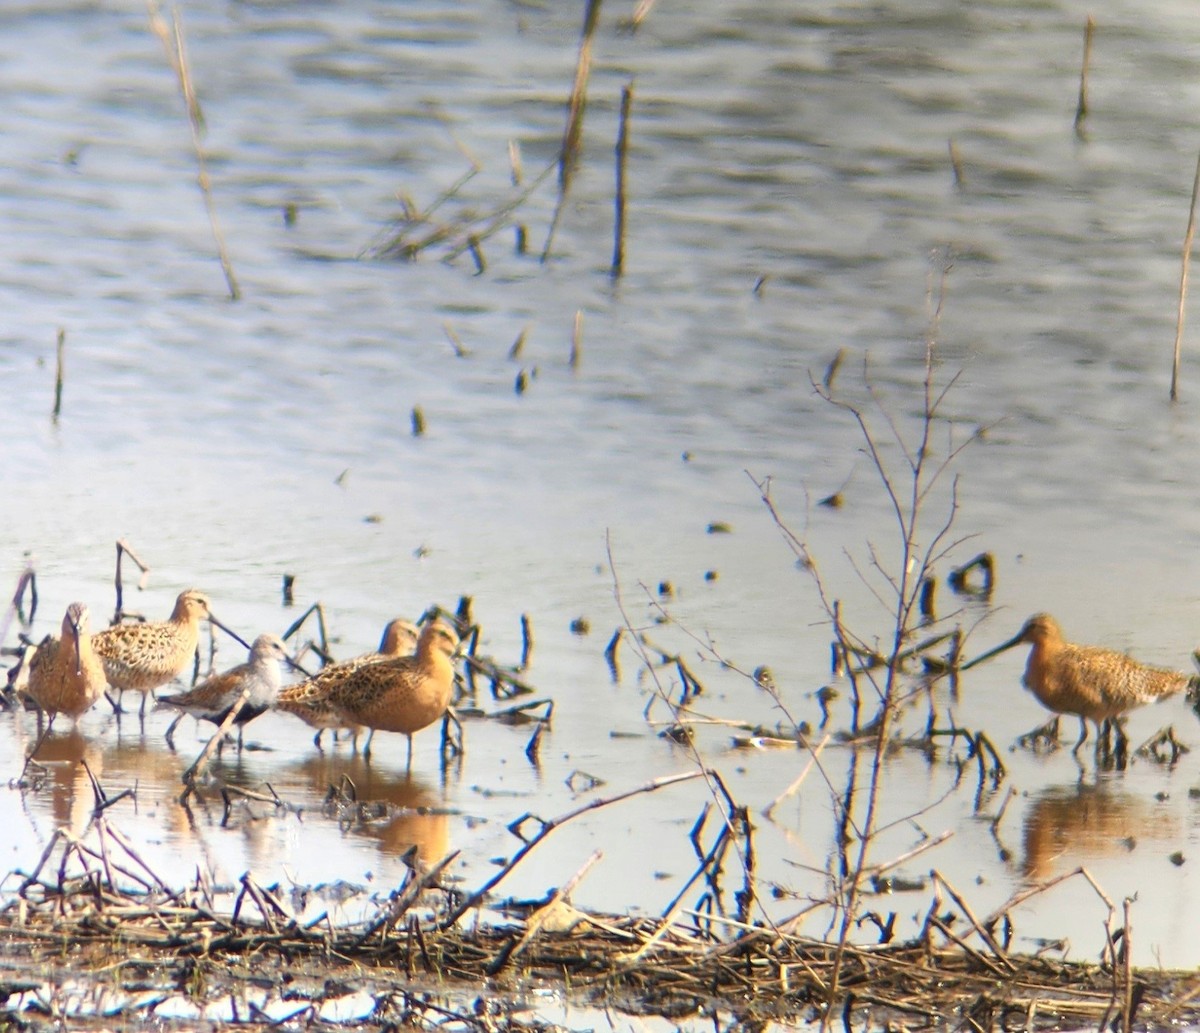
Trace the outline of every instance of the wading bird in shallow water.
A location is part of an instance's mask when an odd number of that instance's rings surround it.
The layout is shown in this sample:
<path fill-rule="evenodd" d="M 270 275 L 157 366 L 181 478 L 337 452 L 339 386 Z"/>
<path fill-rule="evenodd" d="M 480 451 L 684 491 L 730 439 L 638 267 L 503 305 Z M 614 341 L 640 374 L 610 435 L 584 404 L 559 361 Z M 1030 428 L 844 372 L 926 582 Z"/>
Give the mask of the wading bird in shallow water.
<path fill-rule="evenodd" d="M 303 683 L 309 693 L 288 691 L 289 702 L 308 703 L 320 700 L 337 714 L 345 727 L 360 726 L 375 730 L 399 732 L 408 737 L 408 761 L 411 766 L 412 735 L 446 714 L 453 696 L 454 686 L 453 658 L 459 645 L 459 637 L 445 621 L 434 619 L 422 628 L 414 655 L 362 664 L 334 683 L 318 689 L 310 682 Z M 363 748 L 363 756 L 370 756 L 371 741 L 369 736 Z"/>
<path fill-rule="evenodd" d="M 282 684 L 281 662 L 288 660 L 287 646 L 277 636 L 265 634 L 259 636 L 251 646 L 249 661 L 213 677 L 180 694 L 160 698 L 157 703 L 179 709 L 179 713 L 166 732 L 165 738 L 169 746 L 174 749 L 173 735 L 176 727 L 186 714 L 220 725 L 245 693 L 246 698 L 233 722 L 238 726 L 238 746 L 240 751 L 244 726 L 270 708 L 279 694 Z"/>
<path fill-rule="evenodd" d="M 1116 730 L 1119 752 L 1126 742 L 1119 718 L 1127 711 L 1168 697 L 1189 688 L 1194 680 L 1181 672 L 1142 664 L 1121 653 L 1099 647 L 1073 644 L 1065 640 L 1060 626 L 1050 614 L 1039 613 L 1029 618 L 1016 636 L 963 665 L 965 670 L 1019 644 L 1028 643 L 1031 647 L 1023 680 L 1026 688 L 1048 709 L 1056 713 L 1078 715 L 1082 731 L 1074 749 L 1077 753 L 1088 737 L 1087 720 L 1095 722 L 1099 736 L 1102 723 L 1111 720 Z"/>
<path fill-rule="evenodd" d="M 345 661 L 328 664 L 310 679 L 283 690 L 275 704 L 277 708 L 296 715 L 317 730 L 313 740 L 318 749 L 322 749 L 320 739 L 326 729 L 337 731 L 348 727 L 352 733 L 355 750 L 362 726 L 349 724 L 339 711 L 330 702 L 329 695 L 335 685 L 339 684 L 360 667 L 384 660 L 413 655 L 420 632 L 412 622 L 395 618 L 385 627 L 378 651 L 361 655 Z"/>
<path fill-rule="evenodd" d="M 115 625 L 97 633 L 92 639 L 95 650 L 100 657 L 109 685 L 123 693 L 127 689 L 148 693 L 170 681 L 185 670 L 193 660 L 198 645 L 200 619 L 211 616 L 208 598 L 198 590 L 190 589 L 178 595 L 171 617 L 163 622 L 129 623 Z M 140 714 L 144 716 L 145 700 L 143 696 Z"/>
<path fill-rule="evenodd" d="M 67 607 L 61 626 L 61 639 L 48 635 L 37 647 L 29 666 L 28 694 L 48 716 L 51 723 L 60 712 L 75 721 L 94 704 L 104 692 L 106 681 L 104 668 L 93 647 L 93 639 L 89 632 L 89 612 L 86 604 L 75 602 Z"/>

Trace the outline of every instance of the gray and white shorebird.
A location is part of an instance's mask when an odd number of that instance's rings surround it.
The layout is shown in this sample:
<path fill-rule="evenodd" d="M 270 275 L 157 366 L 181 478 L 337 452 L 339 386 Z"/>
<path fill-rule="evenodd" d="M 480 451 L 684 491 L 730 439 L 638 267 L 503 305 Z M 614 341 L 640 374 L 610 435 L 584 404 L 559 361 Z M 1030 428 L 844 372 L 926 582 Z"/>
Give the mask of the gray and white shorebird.
<path fill-rule="evenodd" d="M 262 633 L 252 644 L 248 661 L 210 678 L 183 693 L 158 699 L 159 705 L 176 709 L 180 712 L 164 735 L 168 744 L 174 750 L 174 730 L 185 714 L 220 726 L 245 693 L 245 700 L 233 722 L 238 726 L 238 745 L 240 750 L 245 725 L 272 707 L 282 687 L 282 663 L 288 660 L 287 648 L 279 637 Z"/>

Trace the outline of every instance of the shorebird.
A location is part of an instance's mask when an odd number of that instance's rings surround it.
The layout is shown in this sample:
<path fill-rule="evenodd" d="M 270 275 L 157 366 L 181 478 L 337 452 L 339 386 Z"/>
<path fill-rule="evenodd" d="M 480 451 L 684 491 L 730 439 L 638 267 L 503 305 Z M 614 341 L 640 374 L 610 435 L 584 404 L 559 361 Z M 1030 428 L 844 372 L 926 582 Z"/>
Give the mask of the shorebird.
<path fill-rule="evenodd" d="M 93 645 L 93 639 L 89 632 L 89 612 L 85 603 L 73 602 L 67 607 L 62 622 L 60 639 L 48 634 L 38 646 L 29 664 L 28 694 L 48 716 L 51 723 L 57 714 L 62 713 L 75 721 L 94 704 L 104 692 L 106 681 L 105 671 Z"/>
<path fill-rule="evenodd" d="M 282 686 L 281 662 L 288 659 L 287 647 L 276 635 L 262 634 L 253 642 L 247 662 L 212 677 L 180 694 L 159 698 L 158 703 L 178 709 L 179 713 L 166 732 L 165 738 L 169 746 L 174 749 L 173 735 L 178 724 L 187 713 L 198 720 L 206 720 L 220 726 L 245 693 L 246 698 L 233 722 L 238 726 L 238 744 L 241 749 L 244 725 L 271 708 Z"/>
<path fill-rule="evenodd" d="M 385 626 L 378 650 L 344 661 L 329 664 L 311 678 L 283 690 L 275 704 L 276 708 L 297 715 L 317 731 L 312 741 L 321 750 L 320 739 L 326 729 L 337 730 L 350 727 L 356 748 L 358 735 L 362 732 L 362 726 L 349 724 L 329 701 L 329 694 L 332 687 L 342 682 L 359 667 L 384 660 L 411 655 L 415 649 L 419 635 L 417 627 L 409 621 L 395 618 Z"/>
<path fill-rule="evenodd" d="M 109 685 L 123 692 L 128 689 L 149 693 L 170 681 L 184 671 L 195 655 L 199 638 L 199 624 L 202 617 L 211 617 L 208 598 L 194 588 L 179 594 L 170 618 L 163 622 L 129 623 L 115 625 L 97 633 L 92 640 L 96 652 L 101 658 Z M 140 712 L 144 718 L 145 702 L 144 695 Z"/>
<path fill-rule="evenodd" d="M 1088 737 L 1087 720 L 1096 723 L 1098 734 L 1104 721 L 1111 720 L 1117 731 L 1118 749 L 1125 740 L 1119 719 L 1127 711 L 1165 698 L 1189 688 L 1193 681 L 1185 674 L 1169 669 L 1142 664 L 1121 653 L 1100 647 L 1074 644 L 1066 641 L 1056 620 L 1047 613 L 1038 613 L 1028 619 L 1017 635 L 962 666 L 965 670 L 1023 642 L 1032 645 L 1022 682 L 1043 706 L 1057 714 L 1071 714 L 1080 717 L 1081 733 L 1074 749 L 1077 753 Z"/>
<path fill-rule="evenodd" d="M 344 726 L 403 733 L 408 738 L 408 760 L 411 765 L 412 735 L 446 714 L 453 695 L 454 683 L 453 657 L 459 645 L 458 635 L 445 621 L 434 619 L 422 627 L 414 655 L 361 664 L 319 691 L 308 681 L 309 693 L 288 694 L 293 702 L 308 703 L 318 699 L 336 713 Z M 370 756 L 369 736 L 363 748 L 364 757 Z"/>

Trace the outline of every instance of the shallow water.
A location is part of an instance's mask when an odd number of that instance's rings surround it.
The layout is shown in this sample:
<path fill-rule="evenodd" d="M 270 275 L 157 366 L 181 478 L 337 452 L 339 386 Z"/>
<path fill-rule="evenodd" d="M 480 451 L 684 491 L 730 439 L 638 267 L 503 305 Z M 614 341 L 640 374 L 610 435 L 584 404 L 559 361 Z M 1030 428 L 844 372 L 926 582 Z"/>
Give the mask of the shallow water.
<path fill-rule="evenodd" d="M 256 749 L 220 761 L 230 783 L 274 789 L 294 810 L 237 801 L 228 817 L 212 792 L 189 817 L 174 804 L 180 772 L 203 742 L 185 721 L 173 755 L 160 739 L 170 715 L 152 713 L 143 734 L 99 708 L 59 745 L 41 790 L 0 789 L 0 867 L 29 870 L 56 826 L 83 821 L 93 796 L 74 759 L 84 755 L 108 792 L 138 789 L 109 813 L 163 871 L 310 884 L 344 881 L 388 892 L 412 843 L 430 857 L 461 850 L 451 873 L 471 889 L 519 846 L 505 826 L 528 811 L 546 817 L 695 766 L 696 754 L 656 736 L 667 715 L 627 648 L 615 683 L 602 650 L 621 620 L 613 580 L 632 621 L 687 658 L 706 687 L 698 711 L 770 726 L 786 718 L 750 680 L 704 656 L 688 632 L 746 671 L 768 664 L 792 718 L 817 723 L 816 689 L 828 681 L 828 621 L 750 480 L 770 476 L 780 511 L 807 538 L 849 620 L 869 637 L 888 633 L 868 550 L 894 557 L 895 523 L 850 419 L 815 398 L 810 381 L 845 347 L 838 387 L 861 399 L 863 355 L 883 404 L 873 427 L 915 429 L 930 278 L 952 257 L 937 345 L 942 377 L 957 375 L 934 440 L 939 456 L 985 429 L 958 460 L 957 563 L 986 548 L 999 560 L 995 608 L 967 605 L 968 653 L 1007 637 L 1036 609 L 1055 612 L 1070 637 L 1182 667 L 1195 643 L 1196 366 L 1185 349 L 1181 404 L 1166 404 L 1181 245 L 1194 166 L 1198 13 L 1181 3 L 1108 7 L 1097 25 L 1087 142 L 1072 134 L 1084 4 L 1016 4 L 965 11 L 953 4 L 657 6 L 637 34 L 619 29 L 624 7 L 606 8 L 596 43 L 582 163 L 547 263 L 514 252 L 511 228 L 484 242 L 486 272 L 438 247 L 411 263 L 366 258 L 405 196 L 427 207 L 477 160 L 480 171 L 439 212 L 450 222 L 510 198 L 509 141 L 519 142 L 527 185 L 555 155 L 576 53 L 579 12 L 555 5 L 192 3 L 182 12 L 219 213 L 244 299 L 226 299 L 177 87 L 141 5 L 63 2 L 0 12 L 1 128 L 9 154 L 0 175 L 4 484 L 0 546 L 13 582 L 32 556 L 42 599 L 31 637 L 53 630 L 71 599 L 111 613 L 114 540 L 125 536 L 153 570 L 129 606 L 161 619 L 179 590 L 197 584 L 243 636 L 284 629 L 310 601 L 324 602 L 340 657 L 372 649 L 386 620 L 472 595 L 487 654 L 515 663 L 527 613 L 537 641 L 527 680 L 556 706 L 536 767 L 523 754 L 531 729 L 472 719 L 462 764 L 440 771 L 434 730 L 419 735 L 411 775 L 398 737 L 382 737 L 369 768 L 341 749 L 322 757 L 299 721 L 271 714 L 249 727 Z M 956 792 L 953 754 L 893 756 L 884 811 L 895 824 L 878 844 L 881 861 L 949 829 L 951 840 L 901 868 L 913 878 L 935 867 L 985 914 L 1024 884 L 1085 864 L 1113 901 L 1136 893 L 1134 955 L 1144 963 L 1195 965 L 1196 754 L 1169 770 L 1143 761 L 1116 775 L 1007 749 L 1045 715 L 1020 687 L 1017 651 L 965 678 L 954 715 L 998 743 L 1010 780 L 976 809 L 971 773 Z M 586 907 L 654 912 L 667 906 L 696 865 L 688 834 L 710 793 L 691 781 L 599 810 L 559 829 L 497 891 L 532 896 L 567 880 L 598 847 L 605 855 L 574 895 Z M 824 894 L 833 840 L 829 792 L 815 777 L 756 831 L 760 878 L 783 889 L 777 918 Z M 702 728 L 697 751 L 755 813 L 785 790 L 808 760 L 804 752 L 732 749 L 727 728 Z M 1097 956 L 1107 908 L 1079 878 L 1025 904 L 1014 916 L 1022 944 L 1066 936 L 1072 956 Z M 612 151 L 621 86 L 634 81 L 626 276 L 611 282 Z M 391 817 L 346 825 L 321 807 L 343 774 Z M 1173 703 L 1132 718 L 1135 743 L 1170 720 L 1187 743 L 1200 741 L 1188 708 Z M 516 213 L 540 250 L 553 208 L 553 176 Z M 16 778 L 33 720 L 0 721 L 0 760 Z M 55 334 L 66 330 L 64 413 L 52 423 Z M 928 888 L 879 900 L 905 923 L 928 907 Z M 823 756 L 830 781 L 843 785 L 854 755 L 833 744 Z M 297 575 L 297 608 L 280 607 L 283 574 Z M 568 367 L 575 313 L 583 313 L 580 363 Z M 947 150 L 954 138 L 965 182 L 956 190 Z M 1016 790 L 993 837 L 988 829 L 1009 784 Z M 221 640 L 218 667 L 241 661 L 239 648 Z M 411 435 L 412 407 L 425 412 L 427 434 Z M 832 728 L 848 722 L 844 683 Z M 840 488 L 842 509 L 814 504 Z"/>

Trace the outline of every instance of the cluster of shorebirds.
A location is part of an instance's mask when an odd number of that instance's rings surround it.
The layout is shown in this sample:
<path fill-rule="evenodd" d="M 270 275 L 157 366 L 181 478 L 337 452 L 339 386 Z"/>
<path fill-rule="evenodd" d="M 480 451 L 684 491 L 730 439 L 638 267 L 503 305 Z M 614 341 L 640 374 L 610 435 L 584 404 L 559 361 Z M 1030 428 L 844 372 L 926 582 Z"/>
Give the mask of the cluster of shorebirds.
<path fill-rule="evenodd" d="M 168 743 L 184 714 L 219 725 L 237 725 L 240 739 L 244 725 L 271 708 L 294 714 L 316 729 L 316 745 L 325 730 L 350 730 L 355 744 L 365 730 L 368 734 L 362 751 L 369 756 L 371 738 L 377 729 L 407 735 L 411 761 L 412 735 L 449 713 L 455 686 L 454 661 L 461 641 L 455 627 L 436 615 L 419 627 L 400 618 L 387 624 L 378 651 L 324 666 L 318 673 L 285 686 L 282 665 L 296 666 L 280 637 L 262 634 L 252 643 L 248 661 L 214 676 L 181 693 L 157 698 L 159 704 L 179 711 L 167 734 Z M 33 652 L 24 691 L 52 722 L 60 714 L 76 721 L 111 689 L 151 694 L 184 672 L 196 655 L 201 619 L 219 625 L 204 594 L 191 588 L 178 596 L 171 616 L 162 622 L 120 623 L 92 634 L 86 604 L 75 602 L 66 608 L 59 637 L 47 636 Z M 1025 686 L 1054 714 L 1079 716 L 1081 731 L 1076 750 L 1086 741 L 1089 720 L 1099 729 L 1109 722 L 1122 742 L 1120 719 L 1129 710 L 1188 690 L 1195 700 L 1198 680 L 1178 671 L 1143 664 L 1113 650 L 1067 642 L 1058 623 L 1047 613 L 1032 616 L 1014 637 L 961 666 L 963 671 L 1021 643 L 1032 646 L 1024 675 Z"/>
<path fill-rule="evenodd" d="M 178 694 L 156 697 L 159 704 L 179 711 L 167 734 L 168 743 L 184 714 L 220 726 L 235 725 L 240 735 L 245 724 L 272 708 L 294 714 L 316 729 L 316 745 L 325 730 L 350 730 L 356 747 L 360 733 L 368 732 L 362 751 L 369 756 L 371 738 L 376 730 L 406 734 L 411 758 L 412 735 L 448 714 L 455 687 L 454 661 L 461 639 L 447 620 L 434 616 L 420 627 L 400 618 L 387 624 L 378 651 L 328 665 L 301 681 L 284 686 L 283 666 L 295 666 L 282 639 L 263 633 L 250 645 L 249 659 Z M 191 588 L 179 594 L 170 618 L 160 622 L 120 623 L 92 633 L 87 605 L 76 601 L 66 608 L 59 637 L 48 635 L 34 650 L 23 691 L 48 716 L 47 732 L 59 714 L 75 722 L 111 690 L 143 692 L 143 714 L 146 698 L 181 674 L 194 662 L 203 618 L 223 628 L 212 614 L 207 596 Z"/>

